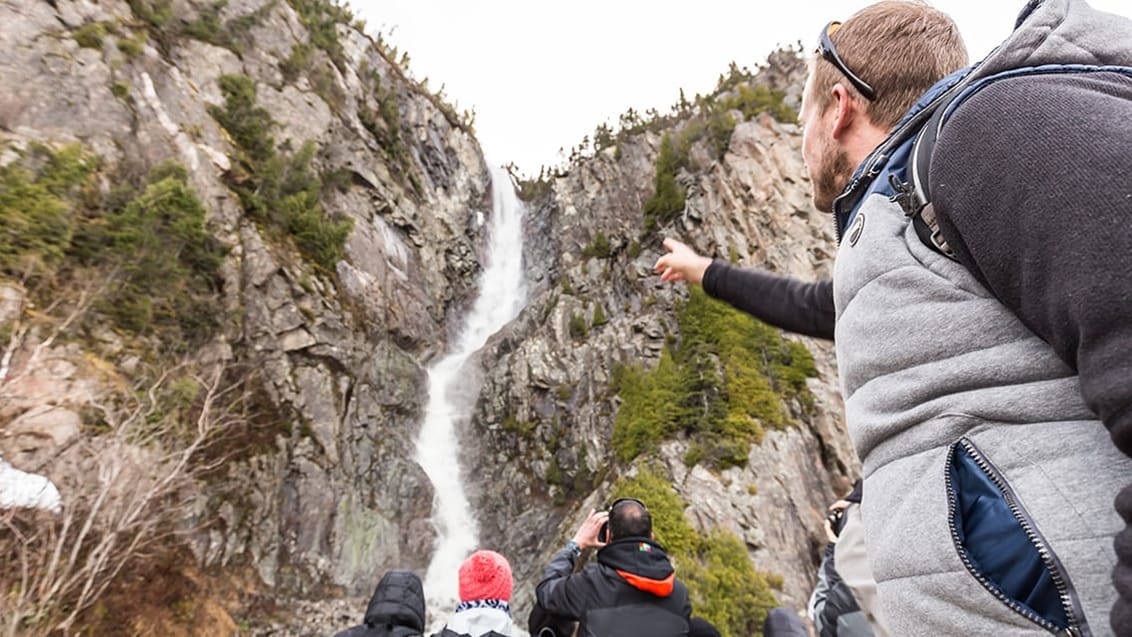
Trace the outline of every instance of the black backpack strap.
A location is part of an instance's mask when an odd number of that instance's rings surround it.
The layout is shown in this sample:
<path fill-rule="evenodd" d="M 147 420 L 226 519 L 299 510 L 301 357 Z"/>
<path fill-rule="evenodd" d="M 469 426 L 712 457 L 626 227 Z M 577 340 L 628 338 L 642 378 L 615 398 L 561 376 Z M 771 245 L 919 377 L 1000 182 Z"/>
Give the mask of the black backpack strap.
<path fill-rule="evenodd" d="M 930 182 L 929 176 L 932 156 L 942 125 L 944 115 L 956 94 L 937 105 L 932 115 L 922 127 L 914 142 L 908 167 L 908 181 L 902 184 L 894 184 L 899 192 L 898 200 L 905 212 L 911 219 L 914 229 L 922 243 L 949 258 L 956 259 L 955 255 L 943 236 L 931 201 Z"/>

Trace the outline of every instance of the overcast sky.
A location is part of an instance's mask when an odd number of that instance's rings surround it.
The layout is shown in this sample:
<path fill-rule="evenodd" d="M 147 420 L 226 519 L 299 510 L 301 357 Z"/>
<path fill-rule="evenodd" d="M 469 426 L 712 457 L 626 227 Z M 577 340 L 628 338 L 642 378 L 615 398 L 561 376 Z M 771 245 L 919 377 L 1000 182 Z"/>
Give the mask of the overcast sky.
<path fill-rule="evenodd" d="M 419 80 L 427 77 L 431 91 L 444 87 L 444 97 L 461 111 L 475 109 L 475 133 L 492 164 L 515 163 L 526 174 L 537 174 L 540 166 L 561 163 L 560 147 L 567 152 L 602 122 L 613 124 L 630 106 L 642 113 L 650 107 L 666 113 L 683 88 L 688 98 L 710 92 L 731 61 L 754 69 L 775 47 L 802 42 L 807 51 L 816 45 L 817 32 L 831 19 L 845 19 L 869 0 L 699 0 L 679 4 L 640 0 L 574 0 L 570 2 L 529 0 L 347 0 L 355 13 L 366 21 L 371 35 L 385 34 L 388 41 L 410 55 L 410 73 Z M 1024 0 L 937 0 L 932 4 L 951 15 L 961 27 L 973 60 L 983 57 L 1009 33 Z M 1132 17 L 1130 0 L 1090 0 L 1093 7 Z"/>

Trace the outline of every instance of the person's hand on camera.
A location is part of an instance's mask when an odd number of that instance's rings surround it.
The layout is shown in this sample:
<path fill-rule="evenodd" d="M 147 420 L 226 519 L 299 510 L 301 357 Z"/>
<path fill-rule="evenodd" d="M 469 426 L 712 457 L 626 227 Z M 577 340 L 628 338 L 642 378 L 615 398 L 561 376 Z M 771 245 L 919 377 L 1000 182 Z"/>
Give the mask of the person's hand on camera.
<path fill-rule="evenodd" d="M 700 255 L 686 245 L 674 239 L 666 238 L 663 244 L 668 253 L 660 257 L 654 267 L 654 271 L 661 274 L 661 280 L 666 282 L 683 281 L 696 284 L 702 283 L 704 273 L 713 260 Z"/>
<path fill-rule="evenodd" d="M 599 541 L 598 534 L 603 525 L 608 521 L 609 513 L 606 511 L 592 511 L 574 535 L 573 540 L 582 550 L 589 548 L 601 548 L 607 543 Z"/>
<path fill-rule="evenodd" d="M 845 500 L 838 500 L 828 507 L 829 512 L 824 520 L 824 527 L 829 542 L 836 542 L 839 536 L 843 523 L 844 513 L 850 503 Z"/>

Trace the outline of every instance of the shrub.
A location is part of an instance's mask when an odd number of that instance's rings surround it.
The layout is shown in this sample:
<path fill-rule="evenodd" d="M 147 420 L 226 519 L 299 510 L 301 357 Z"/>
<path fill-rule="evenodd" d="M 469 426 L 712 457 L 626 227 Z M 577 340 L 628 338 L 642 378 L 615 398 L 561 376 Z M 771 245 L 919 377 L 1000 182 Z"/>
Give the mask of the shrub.
<path fill-rule="evenodd" d="M 298 15 L 300 20 L 308 30 L 310 43 L 327 53 L 327 54 L 340 71 L 345 69 L 345 54 L 339 38 L 337 29 L 338 25 L 350 25 L 354 18 L 348 9 L 329 0 L 287 0 Z"/>
<path fill-rule="evenodd" d="M 244 75 L 222 75 L 219 80 L 219 86 L 225 98 L 225 107 L 209 106 L 209 112 L 228 132 L 239 147 L 246 153 L 249 160 L 258 163 L 264 163 L 275 155 L 274 139 L 268 133 L 275 124 L 267 110 L 257 105 L 257 92 L 254 80 Z"/>
<path fill-rule="evenodd" d="M 286 82 L 293 82 L 304 72 L 308 69 L 310 65 L 313 48 L 309 43 L 299 43 L 292 50 L 290 55 L 284 60 L 279 63 L 280 72 Z"/>
<path fill-rule="evenodd" d="M 687 586 L 696 615 L 707 619 L 726 637 L 761 634 L 762 624 L 769 609 L 778 605 L 770 585 L 778 578 L 755 571 L 743 541 L 728 532 L 716 529 L 704 537 L 691 527 L 684 515 L 685 504 L 660 473 L 643 465 L 633 478 L 619 480 L 610 497 L 636 497 L 647 504 L 652 520 L 655 539 L 667 552 L 676 566 L 679 577 Z"/>
<path fill-rule="evenodd" d="M 608 320 L 602 307 L 600 304 L 596 304 L 591 320 L 591 325 L 595 327 L 606 324 Z"/>
<path fill-rule="evenodd" d="M 134 14 L 150 26 L 160 31 L 174 17 L 171 0 L 126 0 Z"/>
<path fill-rule="evenodd" d="M 55 152 L 43 145 L 34 145 L 23 162 L 12 162 L 0 168 L 0 225 L 4 230 L 0 234 L 0 271 L 14 278 L 51 273 L 69 249 L 77 222 L 74 210 L 79 191 L 98 166 L 97 159 L 82 152 L 78 146 L 67 147 Z"/>
<path fill-rule="evenodd" d="M 99 49 L 102 47 L 106 32 L 104 25 L 98 22 L 92 22 L 84 25 L 74 32 L 73 37 L 80 47 Z"/>
<path fill-rule="evenodd" d="M 582 255 L 587 258 L 597 257 L 603 259 L 609 258 L 612 252 L 612 247 L 610 241 L 602 231 L 598 230 L 590 244 L 584 247 L 582 251 Z"/>
<path fill-rule="evenodd" d="M 86 226 L 76 235 L 73 253 L 83 262 L 118 269 L 119 275 L 97 306 L 100 312 L 112 318 L 118 327 L 137 333 L 176 332 L 180 337 L 163 339 L 163 344 L 174 351 L 205 341 L 219 327 L 221 311 L 219 303 L 220 271 L 225 249 L 205 230 L 205 208 L 187 182 L 187 173 L 179 164 L 168 162 L 154 168 L 143 191 L 121 208 L 106 210 L 104 219 Z"/>
<path fill-rule="evenodd" d="M 11 276 L 70 274 L 83 267 L 92 271 L 84 276 L 104 280 L 95 308 L 120 328 L 134 333 L 161 334 L 164 349 L 178 350 L 207 338 L 219 326 L 219 270 L 225 249 L 204 229 L 205 208 L 188 185 L 186 170 L 173 162 L 155 166 L 140 194 L 127 184 L 103 198 L 91 182 L 99 162 L 74 146 L 55 151 L 36 145 L 24 160 L 0 167 L 0 221 L 7 232 L 0 233 L 0 271 Z"/>
<path fill-rule="evenodd" d="M 117 48 L 125 55 L 130 58 L 134 58 L 141 54 L 143 50 L 146 38 L 144 33 L 140 33 L 135 38 L 122 38 L 117 41 Z"/>
<path fill-rule="evenodd" d="M 662 139 L 656 165 L 654 194 L 644 205 L 645 230 L 650 231 L 671 220 L 685 208 L 685 191 L 675 183 L 677 171 L 687 160 L 686 156 L 681 157 L 674 150 L 672 141 L 666 132 Z"/>
<path fill-rule="evenodd" d="M 684 460 L 690 465 L 703 462 L 718 468 L 745 464 L 750 444 L 761 442 L 764 427 L 784 428 L 793 422 L 785 401 L 796 398 L 806 410 L 814 405 L 804 379 L 817 374 L 810 353 L 800 343 L 783 339 L 776 330 L 735 309 L 710 299 L 696 287 L 678 314 L 681 337 L 663 351 L 656 368 L 650 371 L 634 366 L 615 368 L 612 387 L 623 399 L 614 422 L 612 445 L 619 459 L 628 462 L 638 455 L 655 449 L 660 441 L 682 430 L 693 442 Z"/>
<path fill-rule="evenodd" d="M 709 116 L 707 128 L 708 137 L 714 158 L 722 159 L 728 148 L 736 123 L 728 110 L 716 110 Z"/>
<path fill-rule="evenodd" d="M 227 0 L 218 0 L 198 9 L 198 18 L 185 26 L 185 33 L 193 38 L 207 43 L 226 48 L 232 48 L 233 41 L 230 35 L 225 29 L 220 17 L 220 13 L 227 5 Z"/>
<path fill-rule="evenodd" d="M 655 369 L 648 372 L 637 366 L 619 366 L 614 368 L 612 388 L 620 397 L 622 401 L 615 419 L 611 442 L 614 452 L 620 461 L 628 462 L 642 453 L 652 451 L 659 447 L 659 443 L 679 430 L 686 417 L 684 378 L 669 349 L 665 348 Z"/>
<path fill-rule="evenodd" d="M 779 122 L 788 123 L 797 123 L 797 113 L 784 103 L 785 91 L 770 88 L 763 84 L 752 87 L 748 84 L 740 84 L 736 93 L 728 96 L 723 100 L 721 105 L 724 110 L 738 110 L 742 112 L 745 119 L 750 119 L 761 113 L 766 112 Z"/>
<path fill-rule="evenodd" d="M 569 326 L 571 337 L 575 339 L 580 339 L 586 337 L 588 334 L 588 328 L 585 317 L 582 313 L 577 312 L 572 315 Z"/>
<path fill-rule="evenodd" d="M 130 86 L 129 82 L 123 81 L 116 81 L 112 83 L 110 88 L 113 95 L 120 99 L 125 99 L 129 96 Z"/>
<path fill-rule="evenodd" d="M 220 87 L 226 98 L 225 107 L 211 106 L 210 113 L 230 134 L 241 150 L 240 163 L 245 174 L 233 176 L 229 184 L 238 194 L 246 212 L 270 231 L 289 235 L 302 255 L 323 272 L 333 273 L 337 262 L 342 258 L 346 241 L 354 227 L 350 218 L 329 219 L 319 201 L 322 188 L 321 180 L 309 168 L 317 147 L 311 142 L 306 142 L 300 150 L 288 156 L 279 154 L 269 133 L 275 124 L 267 111 L 256 104 L 256 85 L 250 78 L 240 75 L 225 75 L 220 78 Z"/>
<path fill-rule="evenodd" d="M 198 9 L 198 18 L 184 26 L 185 34 L 195 39 L 228 49 L 240 56 L 247 47 L 253 44 L 251 29 L 258 23 L 262 21 L 263 17 L 275 7 L 277 0 L 266 3 L 251 13 L 233 18 L 225 22 L 221 22 L 221 14 L 228 4 L 228 0 L 218 0 Z"/>

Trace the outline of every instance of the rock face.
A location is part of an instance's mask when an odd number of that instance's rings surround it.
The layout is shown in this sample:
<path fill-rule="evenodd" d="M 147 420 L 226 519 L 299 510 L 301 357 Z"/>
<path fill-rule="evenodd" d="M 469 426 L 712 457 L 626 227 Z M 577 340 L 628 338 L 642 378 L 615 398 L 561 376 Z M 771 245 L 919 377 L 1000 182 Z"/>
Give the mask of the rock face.
<path fill-rule="evenodd" d="M 672 235 L 725 262 L 737 253 L 739 262 L 805 278 L 828 276 L 835 242 L 827 216 L 812 209 L 797 127 L 762 116 L 737 124 L 721 161 L 709 156 L 706 143 L 693 144 L 690 154 L 697 171 L 682 171 L 677 178 L 689 188 L 685 209 L 672 224 L 645 233 L 641 209 L 652 193 L 660 134 L 644 132 L 581 161 L 553 181 L 551 193 L 531 204 L 527 250 L 536 289 L 524 314 L 496 337 L 480 355 L 485 384 L 472 428 L 488 449 L 465 459 L 471 476 L 494 476 L 471 487 L 484 542 L 497 545 L 509 555 L 537 555 L 517 566 L 520 606 L 528 602 L 547 557 L 565 542 L 589 510 L 605 505 L 610 484 L 629 468 L 617 465 L 609 442 L 618 404 L 609 387 L 616 364 L 654 365 L 675 327 L 676 305 L 687 295 L 685 286 L 661 283 L 651 268 L 662 252 L 661 238 Z M 662 445 L 659 458 L 687 507 L 684 513 L 700 532 L 724 528 L 743 540 L 757 569 L 784 577 L 779 602 L 803 609 L 814 582 L 815 554 L 825 542 L 819 528 L 826 508 L 850 483 L 859 468 L 844 432 L 831 343 L 799 337 L 814 356 L 820 375 L 808 382 L 817 407 L 812 415 L 798 414 L 801 427 L 768 432 L 762 443 L 751 447 L 746 467 L 714 472 L 702 466 L 686 467 L 683 460 L 688 444 L 678 439 Z M 599 232 L 611 242 L 608 259 L 583 255 Z M 582 338 L 570 329 L 575 316 L 584 317 L 589 330 Z M 599 306 L 607 322 L 595 325 L 592 316 Z"/>
<path fill-rule="evenodd" d="M 101 175 L 142 174 L 165 159 L 178 161 L 207 210 L 209 231 L 228 248 L 222 272 L 222 300 L 230 318 L 198 356 L 249 368 L 264 396 L 264 438 L 198 486 L 193 556 L 205 568 L 253 574 L 257 590 L 281 600 L 367 595 L 380 573 L 395 566 L 424 572 L 432 550 L 432 486 L 413 460 L 430 359 L 444 351 L 453 326 L 470 302 L 485 258 L 483 218 L 490 213 L 490 178 L 471 128 L 391 61 L 381 47 L 320 1 L 60 1 L 0 5 L 0 111 L 0 166 L 34 144 L 78 144 L 101 159 Z M 687 288 L 663 283 L 651 272 L 664 236 L 675 236 L 716 257 L 804 277 L 827 276 L 834 244 L 828 219 L 811 208 L 796 125 L 735 112 L 736 124 L 722 153 L 700 140 L 687 149 L 691 163 L 675 176 L 688 198 L 680 215 L 648 232 L 641 210 L 652 195 L 663 129 L 644 129 L 570 165 L 525 213 L 525 253 L 531 293 L 528 307 L 472 360 L 481 396 L 464 429 L 464 470 L 483 545 L 506 552 L 515 568 L 517 616 L 524 616 L 545 559 L 631 467 L 618 465 L 609 441 L 619 402 L 610 385 L 619 364 L 655 365 L 667 341 L 679 334 L 674 316 Z M 746 466 L 717 471 L 683 464 L 688 440 L 666 440 L 655 456 L 688 506 L 684 513 L 698 530 L 727 529 L 743 540 L 757 569 L 782 576 L 781 603 L 801 609 L 812 585 L 823 510 L 858 470 L 842 426 L 831 346 L 801 338 L 815 358 L 820 376 L 809 381 L 816 409 L 794 411 L 800 426 L 773 431 L 749 450 Z M 50 460 L 91 423 L 87 411 L 145 363 L 111 329 L 95 326 L 87 342 L 57 338 L 35 321 L 23 286 L 0 277 L 0 334 L 14 334 L 0 374 L 0 455 L 15 466 L 67 482 Z M 315 145 L 311 168 L 340 187 L 323 189 L 320 202 L 327 215 L 352 220 L 353 228 L 333 271 L 321 270 L 248 214 L 238 195 L 241 142 L 212 115 L 225 104 L 223 76 L 250 77 L 279 149 Z M 760 76 L 797 98 L 801 66 L 796 56 L 782 55 Z M 298 616 L 283 633 L 330 632 L 334 626 L 306 627 Z M 678 117 L 665 125 L 675 134 L 691 124 Z M 609 249 L 587 250 L 604 238 Z"/>
<path fill-rule="evenodd" d="M 337 47 L 318 48 L 302 15 L 288 2 L 235 1 L 224 6 L 208 43 L 187 34 L 213 2 L 64 2 L 6 4 L 0 8 L 0 82 L 10 88 L 0 100 L 0 137 L 7 151 L 36 142 L 52 145 L 78 143 L 100 157 L 105 173 L 143 171 L 169 158 L 186 166 L 192 187 L 207 207 L 210 230 L 230 248 L 223 280 L 225 304 L 237 318 L 210 347 L 214 355 L 259 369 L 277 432 L 267 451 L 226 470 L 223 479 L 203 490 L 201 510 L 209 512 L 208 531 L 195 538 L 196 553 L 206 566 L 249 565 L 269 589 L 316 596 L 334 590 L 369 591 L 376 573 L 393 565 L 423 569 L 431 551 L 431 487 L 412 459 L 424 390 L 424 363 L 444 347 L 449 319 L 466 303 L 482 261 L 480 216 L 490 209 L 490 182 L 477 141 L 436 99 L 407 78 L 370 38 L 344 24 L 334 25 Z M 239 153 L 236 143 L 208 112 L 225 103 L 218 79 L 239 74 L 255 81 L 258 103 L 271 115 L 275 142 L 295 148 L 314 142 L 313 170 L 344 175 L 346 185 L 323 196 L 326 213 L 351 218 L 354 225 L 335 273 L 321 274 L 245 214 L 227 179 Z M 109 390 L 82 366 L 79 345 L 55 343 L 36 359 L 54 361 L 15 373 L 23 387 L 7 387 L 18 398 L 2 407 L 3 455 L 14 463 L 34 464 L 66 443 L 80 428 L 79 410 Z M 3 282 L 3 321 L 12 325 L 20 298 Z M 290 79 L 282 68 L 301 46 L 306 52 L 306 68 Z M 25 355 L 48 339 L 34 330 L 25 341 Z M 145 11 L 163 6 L 171 13 L 160 23 Z M 107 361 L 127 377 L 125 355 Z M 29 359 L 16 353 L 14 370 Z M 388 158 L 395 138 L 398 160 Z"/>

